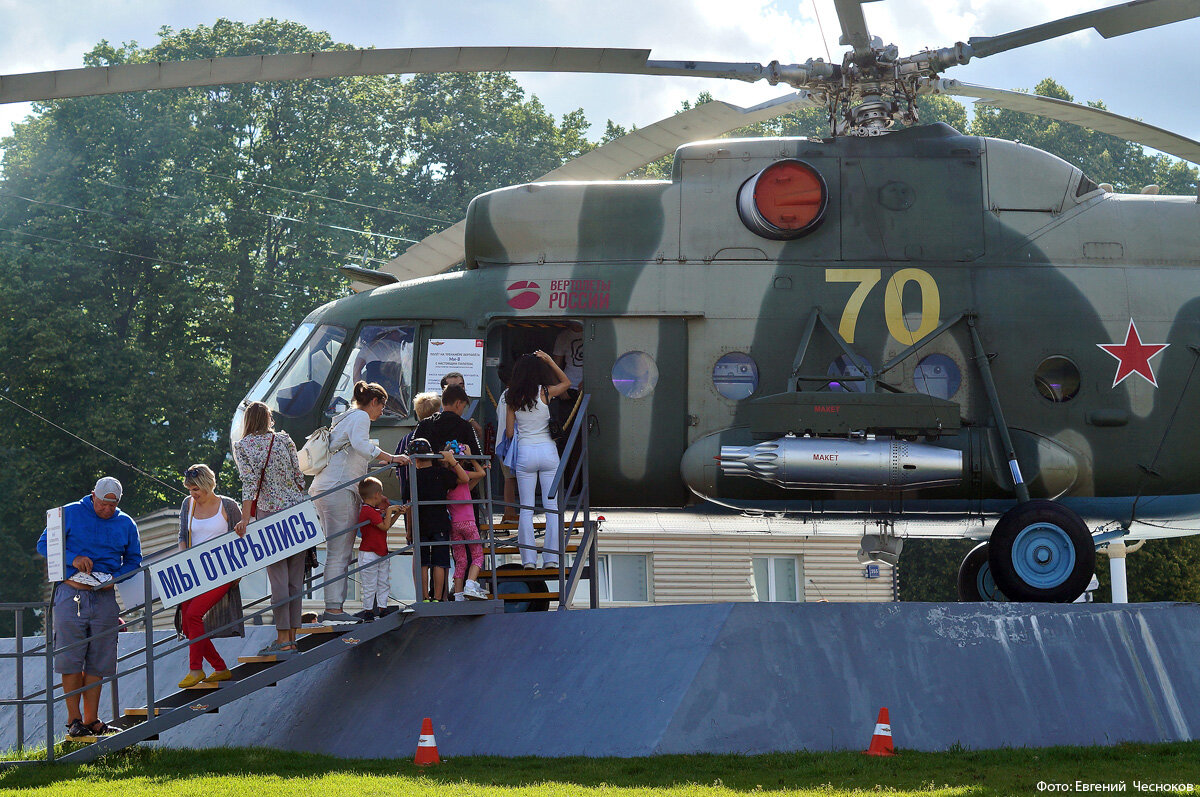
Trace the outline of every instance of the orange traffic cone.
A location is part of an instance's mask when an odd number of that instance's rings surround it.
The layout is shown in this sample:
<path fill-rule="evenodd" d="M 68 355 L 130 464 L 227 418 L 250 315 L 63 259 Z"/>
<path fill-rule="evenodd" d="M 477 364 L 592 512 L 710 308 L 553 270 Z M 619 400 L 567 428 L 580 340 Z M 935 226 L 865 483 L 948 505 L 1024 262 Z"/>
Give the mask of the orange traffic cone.
<path fill-rule="evenodd" d="M 440 760 L 434 735 L 431 718 L 424 718 L 413 763 L 419 766 L 439 764 Z"/>
<path fill-rule="evenodd" d="M 872 738 L 868 749 L 862 752 L 867 755 L 880 756 L 895 756 L 888 710 L 883 706 L 880 710 Z"/>

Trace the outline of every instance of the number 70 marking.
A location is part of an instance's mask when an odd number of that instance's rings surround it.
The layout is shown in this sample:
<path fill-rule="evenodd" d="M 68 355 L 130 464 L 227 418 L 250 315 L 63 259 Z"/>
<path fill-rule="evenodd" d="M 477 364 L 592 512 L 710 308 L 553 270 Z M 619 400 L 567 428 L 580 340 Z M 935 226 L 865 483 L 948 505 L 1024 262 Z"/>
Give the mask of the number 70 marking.
<path fill-rule="evenodd" d="M 912 345 L 936 329 L 940 323 L 940 295 L 936 281 L 927 271 L 914 268 L 905 268 L 895 272 L 886 283 L 884 299 L 884 313 L 889 333 L 902 345 Z M 857 283 L 846 304 L 839 325 L 838 332 L 847 343 L 854 343 L 856 328 L 860 313 L 869 294 L 882 279 L 882 269 L 860 269 L 856 268 L 836 269 L 830 268 L 825 273 L 827 283 Z M 916 282 L 920 289 L 921 297 L 920 321 L 916 330 L 909 329 L 904 317 L 902 296 L 904 289 L 909 282 Z"/>

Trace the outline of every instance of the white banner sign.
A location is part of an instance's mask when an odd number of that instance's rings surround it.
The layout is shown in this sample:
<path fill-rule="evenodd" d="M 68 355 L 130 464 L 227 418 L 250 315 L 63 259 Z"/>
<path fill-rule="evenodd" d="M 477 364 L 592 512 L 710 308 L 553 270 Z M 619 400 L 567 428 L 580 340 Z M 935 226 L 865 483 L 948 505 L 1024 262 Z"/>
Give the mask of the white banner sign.
<path fill-rule="evenodd" d="M 457 372 L 463 375 L 467 394 L 472 397 L 480 397 L 483 391 L 482 380 L 484 357 L 484 341 L 479 339 L 431 339 L 428 343 L 424 390 L 441 393 L 440 381 L 446 373 Z"/>
<path fill-rule="evenodd" d="M 165 607 L 172 606 L 262 569 L 266 566 L 313 547 L 326 539 L 312 501 L 306 501 L 248 526 L 245 536 L 240 538 L 232 531 L 151 565 L 152 581 L 156 592 Z"/>
<path fill-rule="evenodd" d="M 62 581 L 65 576 L 63 507 L 57 507 L 46 511 L 47 577 L 50 582 Z"/>

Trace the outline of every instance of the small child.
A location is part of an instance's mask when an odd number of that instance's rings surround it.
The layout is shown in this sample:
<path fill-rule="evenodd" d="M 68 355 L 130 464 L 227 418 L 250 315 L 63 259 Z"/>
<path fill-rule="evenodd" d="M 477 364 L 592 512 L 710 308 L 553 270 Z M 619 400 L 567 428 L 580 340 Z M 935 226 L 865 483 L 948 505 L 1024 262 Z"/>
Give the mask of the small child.
<path fill-rule="evenodd" d="M 468 475 L 449 450 L 441 452 L 444 464 L 450 469 L 433 467 L 435 461 L 418 456 L 432 453 L 432 447 L 426 438 L 415 438 L 410 442 L 408 453 L 415 461 L 417 497 L 422 502 L 417 515 L 422 545 L 420 551 L 423 600 L 436 602 L 444 594 L 447 571 L 450 565 L 449 545 L 424 545 L 431 542 L 450 542 L 450 517 L 445 504 L 426 505 L 426 501 L 445 501 L 449 490 L 457 484 L 468 482 Z M 406 542 L 412 545 L 411 506 L 409 502 L 407 506 L 409 525 L 406 530 Z M 406 502 L 411 501 L 410 485 L 405 485 L 403 496 Z M 431 567 L 433 579 L 432 594 L 429 588 Z"/>
<path fill-rule="evenodd" d="M 475 520 L 474 505 L 470 503 L 472 488 L 487 474 L 478 461 L 469 460 L 468 482 L 460 482 L 448 492 L 448 499 L 465 503 L 452 503 L 449 507 L 451 526 L 450 541 L 479 540 L 480 536 Z M 477 579 L 483 563 L 482 544 L 452 546 L 454 562 L 454 585 L 455 599 L 487 600 L 487 594 L 478 583 Z M 468 445 L 451 441 L 446 448 L 461 456 L 469 456 L 473 453 Z M 468 553 L 470 562 L 468 567 Z"/>
<path fill-rule="evenodd" d="M 388 604 L 390 589 L 390 563 L 379 560 L 388 555 L 387 533 L 403 511 L 403 507 L 390 505 L 383 491 L 383 484 L 375 477 L 366 477 L 358 485 L 359 494 L 363 502 L 359 516 L 361 538 L 358 561 L 362 568 L 359 572 L 364 610 L 378 617 L 383 615 Z"/>

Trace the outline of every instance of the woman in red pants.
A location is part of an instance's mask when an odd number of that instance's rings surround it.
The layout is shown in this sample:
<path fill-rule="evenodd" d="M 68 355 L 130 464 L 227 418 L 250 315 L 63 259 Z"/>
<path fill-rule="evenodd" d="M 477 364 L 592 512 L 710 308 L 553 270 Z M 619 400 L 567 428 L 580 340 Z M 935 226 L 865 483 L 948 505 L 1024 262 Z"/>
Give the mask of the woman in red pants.
<path fill-rule="evenodd" d="M 180 513 L 180 549 L 184 550 L 231 531 L 241 519 L 241 510 L 235 499 L 215 494 L 216 483 L 215 474 L 206 464 L 196 464 L 185 470 L 184 483 L 190 494 L 183 502 Z M 233 677 L 210 638 L 194 642 L 189 647 L 190 671 L 179 684 L 180 688 L 194 686 L 202 681 L 213 682 L 228 680 Z M 228 591 L 236 581 L 212 590 L 182 603 L 182 631 L 188 639 L 195 640 L 205 633 L 204 616 Z M 214 671 L 206 677 L 203 667 L 203 660 L 208 660 Z"/>

